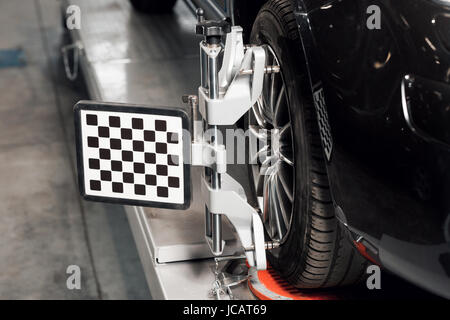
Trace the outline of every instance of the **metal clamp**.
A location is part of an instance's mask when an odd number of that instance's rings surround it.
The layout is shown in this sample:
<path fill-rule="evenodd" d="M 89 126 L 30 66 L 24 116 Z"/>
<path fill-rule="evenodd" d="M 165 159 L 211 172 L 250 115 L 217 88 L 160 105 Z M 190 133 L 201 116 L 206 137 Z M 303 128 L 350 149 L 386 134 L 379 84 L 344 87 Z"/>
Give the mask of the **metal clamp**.
<path fill-rule="evenodd" d="M 265 67 L 266 54 L 263 48 L 255 46 L 250 47 L 244 52 L 244 48 L 241 27 L 233 27 L 227 35 L 225 49 L 223 64 L 219 74 L 219 94 L 216 98 L 209 95 L 211 88 L 206 88 L 202 86 L 198 89 L 199 95 L 199 111 L 208 124 L 213 125 L 233 125 L 246 112 L 252 107 L 262 92 L 264 73 L 273 70 Z M 201 45 L 201 53 L 205 55 L 211 54 L 211 49 L 203 43 Z"/>
<path fill-rule="evenodd" d="M 75 43 L 63 46 L 61 49 L 66 77 L 70 80 L 73 81 L 77 79 L 79 66 L 79 56 L 83 48 L 83 47 L 80 41 L 76 41 Z M 69 53 L 72 49 L 73 53 L 73 68 L 70 68 L 69 57 L 68 58 Z"/>
<path fill-rule="evenodd" d="M 211 213 L 225 215 L 234 227 L 239 237 L 241 243 L 244 248 L 252 248 L 253 250 L 244 251 L 250 266 L 256 266 L 258 270 L 266 269 L 266 259 L 265 252 L 264 231 L 263 224 L 259 215 L 255 209 L 248 204 L 244 189 L 238 182 L 226 173 L 221 175 L 222 179 L 222 185 L 219 190 L 213 189 L 208 182 L 204 179 L 201 187 L 202 195 L 206 205 L 209 209 Z"/>
<path fill-rule="evenodd" d="M 238 256 L 217 257 L 213 260 L 215 260 L 214 271 L 215 279 L 213 283 L 212 288 L 210 291 L 210 296 L 218 300 L 222 300 L 222 297 L 228 298 L 230 300 L 234 300 L 235 298 L 231 288 L 239 285 L 247 281 L 248 281 L 249 277 L 248 273 L 244 275 L 234 274 L 227 272 L 226 268 L 229 263 L 234 260 L 240 260 L 246 257 L 242 255 L 236 255 Z M 219 262 L 223 261 L 227 261 L 226 265 L 222 268 L 219 268 Z"/>
<path fill-rule="evenodd" d="M 222 254 L 225 243 L 222 238 L 222 215 L 226 216 L 235 229 L 243 248 L 244 253 L 249 265 L 260 270 L 266 269 L 266 250 L 274 246 L 264 243 L 264 228 L 259 212 L 248 203 L 243 187 L 226 172 L 226 148 L 217 141 L 218 125 L 232 125 L 246 112 L 251 108 L 261 94 L 262 90 L 264 73 L 279 72 L 276 68 L 265 66 L 266 58 L 265 50 L 259 46 L 243 47 L 242 27 L 233 27 L 229 29 L 224 22 L 212 22 L 204 21 L 199 13 L 199 27 L 196 32 L 204 36 L 204 40 L 200 42 L 201 85 L 198 90 L 198 96 L 183 96 L 183 101 L 188 102 L 192 109 L 194 138 L 192 144 L 192 165 L 204 166 L 205 170 L 202 181 L 201 190 L 205 205 L 205 237 L 213 254 L 217 256 Z M 212 129 L 212 136 L 210 141 L 206 141 L 203 135 L 206 129 Z M 223 57 L 222 68 L 218 71 L 218 59 L 223 50 Z M 220 37 L 226 33 L 226 41 L 224 49 L 220 44 Z"/>

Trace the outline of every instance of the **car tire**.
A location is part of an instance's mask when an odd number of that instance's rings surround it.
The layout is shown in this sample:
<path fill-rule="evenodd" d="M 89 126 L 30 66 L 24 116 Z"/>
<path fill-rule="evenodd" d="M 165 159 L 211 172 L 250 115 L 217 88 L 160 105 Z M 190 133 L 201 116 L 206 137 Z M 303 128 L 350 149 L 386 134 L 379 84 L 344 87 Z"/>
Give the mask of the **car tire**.
<path fill-rule="evenodd" d="M 293 173 L 285 172 L 286 177 L 292 176 L 293 182 L 284 184 L 293 187 L 292 197 L 288 197 L 289 187 L 285 188 L 285 196 L 279 196 L 283 191 L 283 183 L 275 185 L 273 189 L 279 197 L 274 197 L 280 206 L 289 198 L 291 202 L 291 213 L 289 226 L 285 227 L 286 232 L 281 239 L 282 230 L 278 239 L 281 244 L 278 249 L 268 251 L 268 261 L 273 268 L 293 285 L 299 288 L 320 288 L 340 286 L 353 284 L 361 280 L 365 274 L 367 262 L 356 250 L 345 235 L 345 231 L 336 219 L 316 115 L 297 26 L 293 11 L 293 4 L 291 0 L 269 0 L 260 10 L 255 20 L 250 37 L 252 44 L 269 46 L 281 68 L 280 76 L 286 97 L 286 112 L 285 119 L 290 122 L 292 148 L 291 152 Z M 252 203 L 260 203 L 257 199 L 261 192 L 255 177 L 255 165 L 250 164 L 249 169 Z M 256 118 L 256 104 L 245 118 L 244 124 L 251 127 L 252 117 Z M 283 168 L 288 167 L 283 161 L 279 161 L 279 175 L 283 175 Z M 263 220 L 269 220 L 270 214 L 260 207 Z M 275 184 L 284 179 L 274 177 Z M 275 113 L 274 119 L 284 117 Z M 283 142 L 280 142 L 281 154 L 283 149 Z M 266 238 L 270 236 L 266 226 Z M 272 101 L 272 111 L 276 107 Z"/>
<path fill-rule="evenodd" d="M 151 14 L 156 13 L 166 13 L 171 12 L 177 0 L 166 0 L 162 1 L 156 0 L 130 0 L 131 5 L 132 3 L 133 8 L 140 12 Z"/>

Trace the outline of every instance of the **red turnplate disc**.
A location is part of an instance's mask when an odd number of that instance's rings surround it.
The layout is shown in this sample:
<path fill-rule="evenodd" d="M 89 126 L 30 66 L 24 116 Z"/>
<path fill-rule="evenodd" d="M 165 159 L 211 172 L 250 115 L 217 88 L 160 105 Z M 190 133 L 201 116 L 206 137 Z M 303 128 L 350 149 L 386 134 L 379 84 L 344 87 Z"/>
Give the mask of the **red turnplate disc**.
<path fill-rule="evenodd" d="M 250 268 L 249 271 L 250 276 L 248 282 L 249 287 L 250 289 L 256 297 L 262 300 L 338 300 L 338 297 L 332 294 L 320 291 L 301 290 L 290 285 L 286 280 L 282 279 L 269 264 L 267 270 L 258 271 L 254 268 Z"/>

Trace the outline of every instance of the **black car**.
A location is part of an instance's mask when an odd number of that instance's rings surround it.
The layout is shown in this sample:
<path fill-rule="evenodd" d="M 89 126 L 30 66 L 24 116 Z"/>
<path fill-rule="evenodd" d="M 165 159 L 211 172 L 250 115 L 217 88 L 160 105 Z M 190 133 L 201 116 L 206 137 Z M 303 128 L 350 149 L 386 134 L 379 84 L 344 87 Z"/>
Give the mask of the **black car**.
<path fill-rule="evenodd" d="M 276 129 L 282 143 L 271 151 L 279 158 L 270 170 L 270 178 L 263 178 L 259 172 L 265 164 L 249 165 L 255 203 L 263 203 L 268 197 L 270 205 L 261 207 L 268 237 L 281 243 L 280 249 L 270 251 L 269 260 L 274 268 L 294 285 L 301 288 L 317 288 L 348 285 L 358 281 L 365 275 L 368 264 L 376 264 L 434 293 L 450 298 L 450 0 L 261 0 L 221 1 L 191 0 L 186 2 L 193 8 L 202 7 L 209 18 L 229 18 L 232 23 L 243 26 L 246 41 L 266 47 L 269 64 L 281 66 L 282 73 L 266 75 L 262 96 L 242 122 L 245 126 L 260 129 Z M 161 12 L 170 10 L 176 1 L 130 0 L 140 11 Z"/>

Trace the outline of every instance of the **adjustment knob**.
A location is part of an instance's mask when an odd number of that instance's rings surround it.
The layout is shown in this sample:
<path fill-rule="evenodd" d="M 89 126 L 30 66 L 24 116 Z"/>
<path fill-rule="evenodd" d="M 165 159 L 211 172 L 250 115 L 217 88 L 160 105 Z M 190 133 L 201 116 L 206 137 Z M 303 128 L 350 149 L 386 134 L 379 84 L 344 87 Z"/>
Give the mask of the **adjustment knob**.
<path fill-rule="evenodd" d="M 196 10 L 197 22 L 201 23 L 200 22 L 204 21 L 204 10 L 201 8 L 197 8 Z"/>
<path fill-rule="evenodd" d="M 206 39 L 207 43 L 212 44 L 218 44 L 220 41 L 222 36 L 227 34 L 227 33 L 231 32 L 231 27 L 230 23 L 226 20 L 219 21 L 211 20 L 204 20 L 197 23 L 196 28 L 196 34 L 204 36 Z"/>

